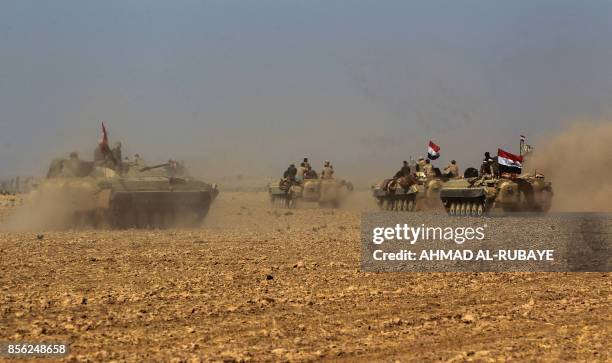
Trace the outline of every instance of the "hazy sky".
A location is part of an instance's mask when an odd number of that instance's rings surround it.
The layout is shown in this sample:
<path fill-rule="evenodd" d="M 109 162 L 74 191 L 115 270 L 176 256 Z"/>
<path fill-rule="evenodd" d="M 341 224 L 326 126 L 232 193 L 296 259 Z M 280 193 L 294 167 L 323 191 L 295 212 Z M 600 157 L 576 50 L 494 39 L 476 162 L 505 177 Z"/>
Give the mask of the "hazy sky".
<path fill-rule="evenodd" d="M 288 163 L 309 155 L 316 165 L 329 158 L 341 175 L 377 180 L 381 171 L 394 172 L 404 158 L 424 154 L 430 137 L 442 146 L 441 164 L 455 157 L 463 167 L 477 162 L 484 151 L 503 147 L 514 150 L 521 132 L 533 140 L 575 119 L 593 119 L 608 115 L 612 109 L 612 2 L 606 1 L 279 1 L 0 1 L 0 174 L 43 174 L 51 158 L 76 150 L 89 160 L 100 134 L 98 121 L 106 121 L 113 141 L 122 140 L 125 154 L 139 152 L 152 162 L 174 157 L 187 160 L 208 178 L 240 174 L 277 176 Z"/>

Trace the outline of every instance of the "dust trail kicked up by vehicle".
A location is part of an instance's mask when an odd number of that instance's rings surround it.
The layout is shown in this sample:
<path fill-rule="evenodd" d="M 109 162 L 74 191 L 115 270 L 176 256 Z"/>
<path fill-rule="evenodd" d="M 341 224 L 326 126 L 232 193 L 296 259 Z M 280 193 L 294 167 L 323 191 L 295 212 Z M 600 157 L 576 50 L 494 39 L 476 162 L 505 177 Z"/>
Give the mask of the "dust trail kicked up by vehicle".
<path fill-rule="evenodd" d="M 553 204 L 553 211 L 576 212 L 612 212 L 612 156 L 609 151 L 612 140 L 612 122 L 608 120 L 598 122 L 577 122 L 565 130 L 540 140 L 536 149 L 526 162 L 526 170 L 544 173 L 548 179 L 553 181 L 553 187 L 555 194 Z"/>

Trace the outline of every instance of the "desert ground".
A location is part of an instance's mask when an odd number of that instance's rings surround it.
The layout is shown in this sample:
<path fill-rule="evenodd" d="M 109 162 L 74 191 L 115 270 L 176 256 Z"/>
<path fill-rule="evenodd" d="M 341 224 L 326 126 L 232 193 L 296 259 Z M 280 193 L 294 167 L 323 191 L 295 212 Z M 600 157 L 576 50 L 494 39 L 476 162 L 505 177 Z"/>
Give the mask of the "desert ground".
<path fill-rule="evenodd" d="M 612 361 L 612 281 L 609 273 L 367 273 L 360 270 L 360 213 L 377 208 L 366 192 L 356 192 L 348 206 L 335 210 L 304 206 L 294 210 L 272 209 L 264 192 L 221 192 L 201 229 L 151 230 L 0 231 L 0 341 L 69 342 L 72 353 L 63 361 L 197 361 L 379 361 L 400 362 L 577 361 Z M 0 218 L 6 218 L 15 207 L 2 196 Z"/>

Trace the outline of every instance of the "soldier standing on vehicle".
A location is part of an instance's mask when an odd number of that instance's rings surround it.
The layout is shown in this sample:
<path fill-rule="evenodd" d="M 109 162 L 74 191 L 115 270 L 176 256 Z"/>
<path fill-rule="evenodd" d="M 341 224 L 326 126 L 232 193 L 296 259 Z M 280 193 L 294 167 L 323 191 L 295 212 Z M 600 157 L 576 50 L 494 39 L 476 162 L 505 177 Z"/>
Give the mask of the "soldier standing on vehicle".
<path fill-rule="evenodd" d="M 485 152 L 483 161 L 481 165 L 481 169 L 480 172 L 481 176 L 486 174 L 489 175 L 493 175 L 496 168 L 494 166 L 495 160 L 491 157 L 489 152 Z"/>
<path fill-rule="evenodd" d="M 323 171 L 322 169 L 321 175 L 321 179 L 332 179 L 333 177 L 334 170 L 333 169 L 331 166 L 329 161 L 325 161 Z"/>

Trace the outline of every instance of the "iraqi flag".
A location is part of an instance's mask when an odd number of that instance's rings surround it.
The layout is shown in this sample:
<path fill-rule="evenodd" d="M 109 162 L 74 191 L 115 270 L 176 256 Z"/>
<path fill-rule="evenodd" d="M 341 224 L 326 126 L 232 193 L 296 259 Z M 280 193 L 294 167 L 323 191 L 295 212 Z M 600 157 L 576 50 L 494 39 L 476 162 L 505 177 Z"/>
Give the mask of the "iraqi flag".
<path fill-rule="evenodd" d="M 433 160 L 435 160 L 439 158 L 440 154 L 440 147 L 430 140 L 428 146 L 428 159 Z"/>
<path fill-rule="evenodd" d="M 520 174 L 522 171 L 523 157 L 505 151 L 501 149 L 498 149 L 498 161 L 500 172 L 505 173 Z"/>

